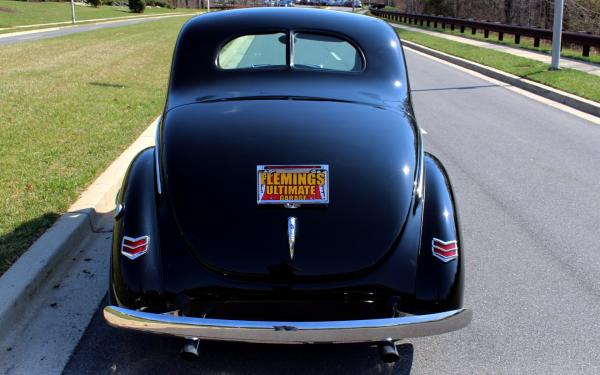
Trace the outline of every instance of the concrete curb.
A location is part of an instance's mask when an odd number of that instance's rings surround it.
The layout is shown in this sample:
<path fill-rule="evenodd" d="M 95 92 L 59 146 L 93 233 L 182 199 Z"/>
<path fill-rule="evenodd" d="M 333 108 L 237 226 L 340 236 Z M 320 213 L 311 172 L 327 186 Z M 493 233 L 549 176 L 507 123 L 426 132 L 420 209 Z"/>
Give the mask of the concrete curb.
<path fill-rule="evenodd" d="M 139 151 L 154 144 L 156 127 L 160 117 L 153 121 L 137 140 L 132 144 L 90 185 L 64 215 L 34 243 L 0 279 L 0 332 L 7 332 L 25 316 L 29 305 L 52 279 L 54 275 L 61 274 L 69 264 L 62 261 L 70 258 L 74 249 L 91 233 L 106 230 L 99 227 L 98 219 L 100 215 L 112 211 L 114 207 L 114 198 L 121 185 L 122 179 L 131 161 Z"/>
<path fill-rule="evenodd" d="M 559 90 L 532 81 L 483 65 L 461 58 L 450 55 L 406 40 L 402 40 L 403 45 L 410 48 L 462 67 L 468 69 L 472 70 L 500 81 L 530 92 L 540 96 L 560 103 L 578 110 L 595 116 L 600 117 L 600 104 L 590 100 Z"/>

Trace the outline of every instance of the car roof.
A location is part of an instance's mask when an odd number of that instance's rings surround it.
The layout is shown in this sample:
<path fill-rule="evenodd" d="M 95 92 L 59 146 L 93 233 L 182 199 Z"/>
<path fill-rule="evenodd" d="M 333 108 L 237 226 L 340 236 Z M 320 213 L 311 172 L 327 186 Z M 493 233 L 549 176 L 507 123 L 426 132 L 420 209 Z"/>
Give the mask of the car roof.
<path fill-rule="evenodd" d="M 193 102 L 265 96 L 294 96 L 370 103 L 378 105 L 397 105 L 408 98 L 408 84 L 403 53 L 396 33 L 388 24 L 375 18 L 344 12 L 304 8 L 250 8 L 209 13 L 192 18 L 182 27 L 176 45 L 173 59 L 166 110 Z M 352 41 L 365 56 L 365 70 L 360 72 L 340 72 L 292 69 L 222 70 L 217 67 L 217 56 L 220 49 L 225 43 L 237 36 L 278 31 L 306 31 L 339 36 Z"/>

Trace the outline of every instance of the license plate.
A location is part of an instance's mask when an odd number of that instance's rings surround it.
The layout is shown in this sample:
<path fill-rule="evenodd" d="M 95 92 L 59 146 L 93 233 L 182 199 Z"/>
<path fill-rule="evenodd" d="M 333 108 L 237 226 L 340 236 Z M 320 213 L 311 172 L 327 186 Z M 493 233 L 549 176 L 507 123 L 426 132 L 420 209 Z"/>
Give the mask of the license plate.
<path fill-rule="evenodd" d="M 257 165 L 257 200 L 258 204 L 283 204 L 287 203 L 302 204 L 327 204 L 329 201 L 329 170 L 328 165 Z"/>

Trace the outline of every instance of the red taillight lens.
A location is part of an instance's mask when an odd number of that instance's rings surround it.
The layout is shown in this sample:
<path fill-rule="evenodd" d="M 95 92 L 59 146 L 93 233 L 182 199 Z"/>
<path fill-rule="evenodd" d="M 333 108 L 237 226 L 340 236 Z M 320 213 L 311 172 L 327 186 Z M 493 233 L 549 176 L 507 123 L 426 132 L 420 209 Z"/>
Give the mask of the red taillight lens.
<path fill-rule="evenodd" d="M 439 259 L 445 262 L 447 262 L 458 257 L 458 250 L 457 241 L 449 241 L 447 242 L 434 238 L 432 242 L 432 254 Z"/>
<path fill-rule="evenodd" d="M 150 239 L 149 236 L 145 236 L 134 238 L 125 236 L 123 237 L 121 253 L 130 259 L 135 259 L 146 253 L 147 253 Z"/>

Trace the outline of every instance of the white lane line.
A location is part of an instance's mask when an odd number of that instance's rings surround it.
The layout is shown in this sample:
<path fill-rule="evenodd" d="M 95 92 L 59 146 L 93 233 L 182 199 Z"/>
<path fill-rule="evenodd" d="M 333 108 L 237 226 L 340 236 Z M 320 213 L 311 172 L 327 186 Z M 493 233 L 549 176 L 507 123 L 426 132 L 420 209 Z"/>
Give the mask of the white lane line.
<path fill-rule="evenodd" d="M 330 50 L 331 55 L 338 61 L 341 61 L 341 59 L 335 52 L 331 51 Z"/>
<path fill-rule="evenodd" d="M 421 133 L 425 135 L 429 133 L 425 130 L 426 129 L 421 128 L 420 129 Z"/>
<path fill-rule="evenodd" d="M 481 79 L 499 86 L 542 103 L 590 122 L 597 125 L 600 125 L 600 118 L 595 116 L 578 110 L 566 105 L 562 104 L 527 91 L 510 85 L 469 69 L 453 64 L 449 62 L 427 54 L 410 48 L 411 47 L 403 46 L 404 49 L 443 64 Z"/>

